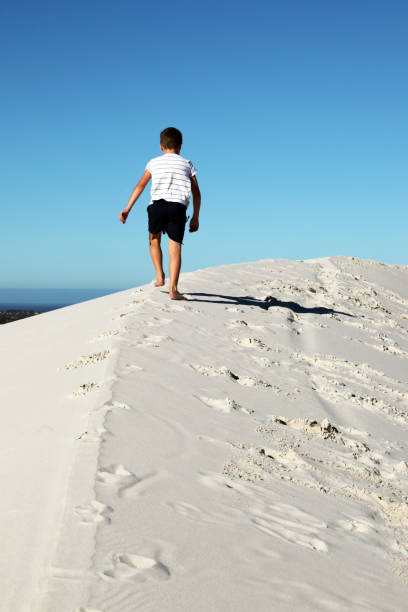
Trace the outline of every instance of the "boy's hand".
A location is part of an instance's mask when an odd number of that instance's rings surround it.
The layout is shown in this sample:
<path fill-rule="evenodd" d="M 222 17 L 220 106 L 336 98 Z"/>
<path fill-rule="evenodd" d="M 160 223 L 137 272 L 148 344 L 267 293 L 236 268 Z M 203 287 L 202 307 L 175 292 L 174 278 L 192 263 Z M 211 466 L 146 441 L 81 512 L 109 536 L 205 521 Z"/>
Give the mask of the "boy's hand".
<path fill-rule="evenodd" d="M 151 175 L 150 171 L 146 170 L 143 175 L 134 189 L 131 195 L 126 209 L 122 210 L 119 216 L 119 220 L 123 223 L 125 223 L 130 211 L 138 198 L 139 198 L 150 179 Z"/>
<path fill-rule="evenodd" d="M 123 223 L 125 223 L 129 213 L 130 212 L 126 210 L 122 210 L 120 214 L 119 215 L 119 220 Z"/>
<path fill-rule="evenodd" d="M 192 232 L 196 232 L 199 228 L 199 221 L 197 217 L 193 216 L 190 221 L 189 227 L 189 231 Z"/>

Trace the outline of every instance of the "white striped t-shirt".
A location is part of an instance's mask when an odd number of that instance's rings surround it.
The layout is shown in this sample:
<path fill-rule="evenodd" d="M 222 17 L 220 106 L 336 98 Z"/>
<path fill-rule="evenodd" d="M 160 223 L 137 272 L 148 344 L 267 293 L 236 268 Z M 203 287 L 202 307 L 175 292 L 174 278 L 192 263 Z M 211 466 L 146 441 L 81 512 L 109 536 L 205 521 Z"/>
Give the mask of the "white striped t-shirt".
<path fill-rule="evenodd" d="M 191 177 L 196 174 L 196 169 L 190 161 L 174 153 L 167 153 L 152 159 L 147 163 L 146 168 L 152 175 L 151 196 L 150 205 L 154 200 L 164 199 L 168 201 L 182 203 L 187 207 L 190 201 L 191 187 Z"/>

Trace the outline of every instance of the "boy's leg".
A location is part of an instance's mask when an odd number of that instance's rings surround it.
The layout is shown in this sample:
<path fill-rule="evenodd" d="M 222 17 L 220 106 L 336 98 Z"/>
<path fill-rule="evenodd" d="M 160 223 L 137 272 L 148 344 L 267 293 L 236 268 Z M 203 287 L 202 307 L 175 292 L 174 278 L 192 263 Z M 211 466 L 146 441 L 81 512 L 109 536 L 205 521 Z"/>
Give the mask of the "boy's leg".
<path fill-rule="evenodd" d="M 179 293 L 177 288 L 181 265 L 181 244 L 169 238 L 168 250 L 170 258 L 169 266 L 170 278 L 170 285 L 169 294 L 171 299 L 182 300 L 187 300 L 183 295 Z"/>
<path fill-rule="evenodd" d="M 160 244 L 161 240 L 161 232 L 155 234 L 149 233 L 150 253 L 151 257 L 156 273 L 156 282 L 153 284 L 156 286 L 163 286 L 165 283 L 165 275 L 163 270 L 162 261 L 162 252 Z"/>

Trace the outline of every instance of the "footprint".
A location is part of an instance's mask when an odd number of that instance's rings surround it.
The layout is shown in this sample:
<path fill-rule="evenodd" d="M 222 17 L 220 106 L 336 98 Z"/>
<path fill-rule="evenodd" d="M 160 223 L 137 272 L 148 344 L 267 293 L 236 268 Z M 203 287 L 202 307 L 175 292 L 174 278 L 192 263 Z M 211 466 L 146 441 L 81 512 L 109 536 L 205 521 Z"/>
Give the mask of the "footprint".
<path fill-rule="evenodd" d="M 260 339 L 248 337 L 241 338 L 237 337 L 232 338 L 237 344 L 242 346 L 244 347 L 257 348 L 268 351 L 272 349 L 263 343 Z"/>
<path fill-rule="evenodd" d="M 262 325 L 258 325 L 249 323 L 247 321 L 243 320 L 234 320 L 228 324 L 227 327 L 232 329 L 246 327 L 250 329 L 264 330 L 266 328 Z"/>
<path fill-rule="evenodd" d="M 111 320 L 118 320 L 124 317 L 134 314 L 133 310 L 128 312 L 122 313 L 117 317 L 115 317 Z"/>
<path fill-rule="evenodd" d="M 321 552 L 328 552 L 328 545 L 319 537 L 321 530 L 327 529 L 327 524 L 317 519 L 311 515 L 288 504 L 277 504 L 269 506 L 268 512 L 262 511 L 254 511 L 255 516 L 250 520 L 254 525 L 263 532 L 288 542 Z"/>
<path fill-rule="evenodd" d="M 270 420 L 280 425 L 285 425 L 297 430 L 313 435 L 328 439 L 339 444 L 351 449 L 357 453 L 364 453 L 370 450 L 368 446 L 363 442 L 357 441 L 341 435 L 338 428 L 331 423 L 326 418 L 319 422 L 315 420 L 305 418 L 293 419 L 289 419 L 277 416 L 271 416 Z"/>
<path fill-rule="evenodd" d="M 97 482 L 110 486 L 114 486 L 118 487 L 118 495 L 121 496 L 123 492 L 141 481 L 136 475 L 129 471 L 121 464 L 114 464 L 112 465 L 98 470 L 97 475 Z"/>
<path fill-rule="evenodd" d="M 141 341 L 137 342 L 136 342 L 135 346 L 146 346 L 159 347 L 161 342 L 167 340 L 174 340 L 170 336 L 150 335 L 149 336 L 143 335 Z"/>
<path fill-rule="evenodd" d="M 270 388 L 273 386 L 268 383 L 260 379 L 247 376 L 239 376 L 224 366 L 219 368 L 211 366 L 204 366 L 200 365 L 190 364 L 190 367 L 196 371 L 197 371 L 205 376 L 213 377 L 218 376 L 223 376 L 243 386 L 250 387 L 259 387 Z"/>
<path fill-rule="evenodd" d="M 227 368 L 223 366 L 224 367 L 217 368 L 210 365 L 208 366 L 192 364 L 188 364 L 191 368 L 205 376 L 215 377 L 216 376 L 224 376 L 231 379 L 236 380 L 238 377 Z"/>
<path fill-rule="evenodd" d="M 166 580 L 170 578 L 170 570 L 162 563 L 159 560 L 134 554 L 113 553 L 112 558 L 113 568 L 100 573 L 102 578 L 115 581 L 126 582 L 144 582 L 149 579 L 158 580 Z"/>
<path fill-rule="evenodd" d="M 67 364 L 63 367 L 67 370 L 75 369 L 84 367 L 104 360 L 108 357 L 111 351 L 107 348 L 106 350 L 99 352 L 83 356 L 79 359 L 73 363 Z"/>
<path fill-rule="evenodd" d="M 281 363 L 277 361 L 273 361 L 264 357 L 260 357 L 253 355 L 252 354 L 252 359 L 262 367 L 267 368 L 274 366 L 278 367 L 279 365 L 280 367 Z"/>
<path fill-rule="evenodd" d="M 132 307 L 138 304 L 144 303 L 145 302 L 149 300 L 147 298 L 143 298 L 141 299 L 137 299 L 133 300 L 130 302 L 126 303 L 122 306 L 116 308 L 122 308 L 122 307 L 126 308 L 128 307 Z"/>
<path fill-rule="evenodd" d="M 257 387 L 270 388 L 273 386 L 272 385 L 260 379 L 246 376 L 240 376 L 242 377 L 237 377 L 236 382 L 241 385 L 243 386 L 250 387 Z"/>
<path fill-rule="evenodd" d="M 244 320 L 233 320 L 227 325 L 229 328 L 233 328 L 245 326 L 248 326 L 248 323 Z"/>
<path fill-rule="evenodd" d="M 76 439 L 79 440 L 88 439 L 88 435 L 89 435 L 88 431 L 86 431 L 82 432 L 79 436 L 78 435 Z"/>
<path fill-rule="evenodd" d="M 109 515 L 113 512 L 113 508 L 95 500 L 92 500 L 89 504 L 80 506 L 76 506 L 74 509 L 74 513 L 80 518 L 82 523 L 88 523 L 88 524 L 104 522 L 105 523 L 110 523 L 111 521 Z"/>
<path fill-rule="evenodd" d="M 107 409 L 110 411 L 118 409 L 129 411 L 131 410 L 131 408 L 128 404 L 114 400 L 111 401 L 106 403 L 102 406 L 102 409 Z"/>
<path fill-rule="evenodd" d="M 88 431 L 84 431 L 76 437 L 76 440 L 81 440 L 85 442 L 91 443 L 100 442 L 102 436 L 105 435 L 113 436 L 114 435 L 103 427 L 100 427 L 95 429 L 90 432 Z"/>
<path fill-rule="evenodd" d="M 254 412 L 253 410 L 249 411 L 240 405 L 232 399 L 228 397 L 224 399 L 214 399 L 203 396 L 194 396 L 206 405 L 213 408 L 218 411 L 224 413 L 231 413 L 231 411 L 235 411 L 242 412 L 246 414 L 251 414 Z"/>
<path fill-rule="evenodd" d="M 85 607 L 87 608 L 81 607 L 76 610 L 76 612 L 101 612 L 103 611 L 98 609 L 92 608 Z"/>
<path fill-rule="evenodd" d="M 185 305 L 184 309 L 187 311 L 195 313 L 202 314 L 200 310 L 190 305 Z M 187 291 L 185 294 L 187 296 L 189 295 Z"/>
<path fill-rule="evenodd" d="M 103 384 L 99 382 L 95 382 L 91 381 L 93 382 L 88 382 L 81 385 L 80 386 L 77 390 L 73 391 L 70 397 L 78 397 L 86 395 L 90 392 L 96 390 L 100 389 L 102 385 Z"/>
<path fill-rule="evenodd" d="M 375 533 L 377 531 L 375 527 L 372 523 L 367 520 L 358 519 L 349 517 L 351 518 L 344 520 L 338 520 L 336 524 L 346 531 L 351 532 L 354 534 L 359 534 L 359 536 L 364 538 L 364 536 Z"/>
<path fill-rule="evenodd" d="M 400 461 L 393 469 L 393 471 L 398 473 L 402 475 L 407 475 L 408 473 L 408 462 L 406 461 Z"/>

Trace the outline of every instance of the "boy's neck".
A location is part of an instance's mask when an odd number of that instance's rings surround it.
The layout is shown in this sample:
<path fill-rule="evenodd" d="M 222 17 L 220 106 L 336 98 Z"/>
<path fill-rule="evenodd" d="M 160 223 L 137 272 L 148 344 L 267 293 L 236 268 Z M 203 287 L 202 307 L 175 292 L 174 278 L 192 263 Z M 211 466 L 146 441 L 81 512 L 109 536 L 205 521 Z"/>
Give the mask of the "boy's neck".
<path fill-rule="evenodd" d="M 164 155 L 165 154 L 179 154 L 180 152 L 180 150 L 170 149 L 162 149 Z"/>

